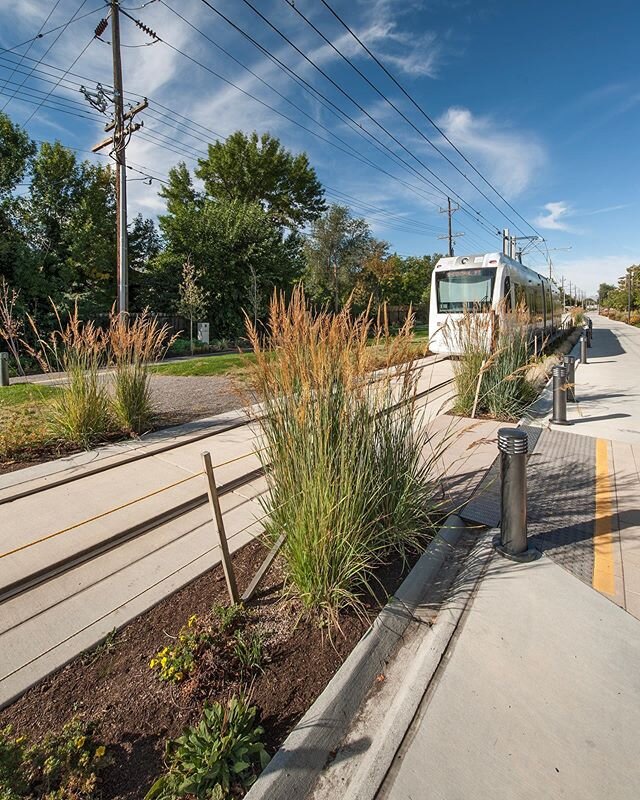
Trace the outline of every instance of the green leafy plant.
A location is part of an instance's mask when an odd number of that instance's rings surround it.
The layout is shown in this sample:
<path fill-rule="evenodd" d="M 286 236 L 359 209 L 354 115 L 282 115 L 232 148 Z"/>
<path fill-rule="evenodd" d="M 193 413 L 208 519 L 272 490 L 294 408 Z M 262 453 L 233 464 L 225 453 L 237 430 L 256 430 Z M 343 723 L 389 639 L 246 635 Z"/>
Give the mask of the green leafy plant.
<path fill-rule="evenodd" d="M 28 798 L 43 800 L 88 800 L 97 796 L 98 775 L 109 760 L 104 745 L 96 743 L 92 735 L 92 726 L 75 719 L 65 725 L 59 734 L 49 734 L 39 743 L 29 744 L 24 736 L 15 737 L 10 726 L 0 731 L 0 799 L 5 800 L 16 800 Z"/>
<path fill-rule="evenodd" d="M 193 614 L 180 631 L 173 647 L 164 647 L 150 660 L 149 665 L 151 669 L 157 671 L 159 678 L 164 681 L 179 683 L 189 675 L 195 666 L 197 653 L 211 640 L 211 633 L 207 628 L 202 626 L 197 616 Z"/>
<path fill-rule="evenodd" d="M 237 630 L 234 635 L 234 653 L 243 667 L 249 670 L 261 670 L 265 655 L 264 650 L 264 635 L 259 631 L 246 632 L 246 631 Z"/>
<path fill-rule="evenodd" d="M 204 705 L 202 720 L 196 726 L 185 730 L 182 736 L 168 743 L 166 752 L 167 772 L 156 781 L 146 795 L 145 800 L 177 800 L 186 796 L 205 799 L 226 800 L 236 796 L 236 790 L 249 788 L 270 759 L 262 741 L 264 729 L 256 724 L 257 708 L 249 705 L 244 696 L 233 696 L 225 706 L 218 703 Z"/>
<path fill-rule="evenodd" d="M 213 606 L 212 612 L 217 619 L 219 627 L 222 632 L 232 631 L 247 618 L 246 608 L 240 603 L 227 606 L 221 604 Z"/>

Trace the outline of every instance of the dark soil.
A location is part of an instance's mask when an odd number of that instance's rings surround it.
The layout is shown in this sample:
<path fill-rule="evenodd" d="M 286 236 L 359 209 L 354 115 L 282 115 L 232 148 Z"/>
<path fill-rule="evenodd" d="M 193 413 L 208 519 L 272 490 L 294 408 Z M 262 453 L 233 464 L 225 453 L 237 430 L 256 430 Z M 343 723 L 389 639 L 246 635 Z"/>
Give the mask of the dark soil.
<path fill-rule="evenodd" d="M 215 672 L 216 653 L 204 654 L 191 678 L 179 684 L 163 683 L 149 666 L 150 659 L 164 646 L 171 646 L 178 632 L 192 614 L 209 615 L 213 605 L 228 603 L 222 568 L 218 566 L 169 597 L 109 638 L 106 643 L 84 654 L 35 686 L 0 714 L 0 729 L 10 723 L 18 733 L 39 741 L 47 732 L 59 730 L 74 716 L 96 724 L 94 739 L 105 744 L 113 762 L 102 776 L 99 794 L 105 800 L 140 800 L 162 770 L 165 741 L 199 720 L 203 701 L 225 698 L 239 688 L 238 675 Z M 262 671 L 254 672 L 251 699 L 258 708 L 269 752 L 273 753 L 321 692 L 368 627 L 380 607 L 395 590 L 418 556 L 407 563 L 393 563 L 378 572 L 378 597 L 365 601 L 365 614 L 345 613 L 339 617 L 340 630 L 330 634 L 315 621 L 303 618 L 296 602 L 282 594 L 282 569 L 276 560 L 257 599 L 250 604 L 250 625 L 264 632 L 267 657 Z M 255 541 L 234 555 L 234 566 L 241 591 L 245 587 L 264 557 L 265 547 Z"/>

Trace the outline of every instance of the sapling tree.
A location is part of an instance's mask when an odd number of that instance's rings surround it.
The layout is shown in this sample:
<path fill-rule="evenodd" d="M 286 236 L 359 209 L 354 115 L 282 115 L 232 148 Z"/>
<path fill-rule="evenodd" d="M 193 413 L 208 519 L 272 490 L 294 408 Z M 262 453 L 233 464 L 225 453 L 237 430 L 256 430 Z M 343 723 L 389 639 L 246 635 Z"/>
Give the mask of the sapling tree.
<path fill-rule="evenodd" d="M 203 289 L 199 282 L 200 278 L 200 274 L 190 257 L 187 257 L 182 269 L 182 278 L 179 288 L 179 302 L 178 307 L 179 313 L 189 318 L 190 324 L 190 351 L 192 356 L 194 353 L 193 324 L 195 318 L 203 314 L 206 310 L 208 297 L 208 293 Z"/>

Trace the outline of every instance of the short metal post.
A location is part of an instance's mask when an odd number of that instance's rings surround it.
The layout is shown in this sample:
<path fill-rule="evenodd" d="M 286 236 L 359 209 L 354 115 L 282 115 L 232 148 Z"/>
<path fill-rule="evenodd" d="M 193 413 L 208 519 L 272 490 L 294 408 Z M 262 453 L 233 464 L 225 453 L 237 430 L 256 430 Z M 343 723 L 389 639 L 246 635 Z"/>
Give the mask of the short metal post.
<path fill-rule="evenodd" d="M 566 385 L 567 401 L 576 402 L 575 385 L 575 364 L 576 358 L 571 355 L 564 355 L 564 365 L 567 371 Z"/>
<path fill-rule="evenodd" d="M 587 347 L 590 348 L 591 346 L 591 338 L 590 331 L 588 325 L 585 325 L 583 329 L 584 335 L 586 339 L 587 343 Z"/>
<path fill-rule="evenodd" d="M 515 561 L 531 561 L 540 555 L 535 549 L 528 547 L 527 534 L 527 493 L 526 460 L 528 449 L 528 437 L 525 431 L 515 428 L 501 428 L 498 432 L 498 446 L 501 456 L 501 528 L 499 541 L 494 541 L 495 548 L 505 557 Z"/>
<path fill-rule="evenodd" d="M 230 599 L 233 604 L 239 603 L 239 595 L 234 571 L 228 547 L 224 525 L 214 473 L 209 452 L 203 452 L 202 457 L 204 466 L 204 470 L 207 480 L 207 488 L 210 506 L 216 523 L 219 538 L 219 542 L 222 558 L 222 563 Z"/>
<path fill-rule="evenodd" d="M 566 385 L 567 371 L 565 366 L 561 365 L 555 365 L 552 370 L 553 378 L 553 414 L 550 421 L 554 424 L 565 425 L 572 424 L 567 421 L 567 409 L 566 404 L 567 400 L 566 393 Z"/>
<path fill-rule="evenodd" d="M 590 333 L 590 336 L 594 335 L 593 334 L 593 323 L 591 318 L 588 318 L 588 325 Z"/>
<path fill-rule="evenodd" d="M 0 352 L 0 386 L 10 386 L 9 371 L 9 352 Z"/>
<path fill-rule="evenodd" d="M 587 364 L 587 343 L 586 336 L 587 335 L 583 334 L 580 339 L 581 359 L 581 364 Z"/>

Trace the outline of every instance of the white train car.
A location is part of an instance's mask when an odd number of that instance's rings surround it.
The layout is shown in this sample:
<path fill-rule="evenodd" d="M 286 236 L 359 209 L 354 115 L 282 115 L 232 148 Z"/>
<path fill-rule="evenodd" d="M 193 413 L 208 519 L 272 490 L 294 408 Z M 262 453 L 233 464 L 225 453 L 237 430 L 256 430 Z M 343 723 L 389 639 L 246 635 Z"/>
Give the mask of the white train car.
<path fill-rule="evenodd" d="M 554 334 L 562 325 L 563 312 L 560 295 L 555 287 L 548 279 L 517 261 L 501 253 L 482 254 L 441 258 L 435 266 L 432 276 L 429 322 L 429 347 L 432 352 L 456 354 L 455 323 L 467 311 L 475 313 L 488 313 L 492 310 L 501 314 L 510 314 L 517 308 L 527 307 L 527 325 L 532 341 L 536 335 L 542 339 Z"/>

